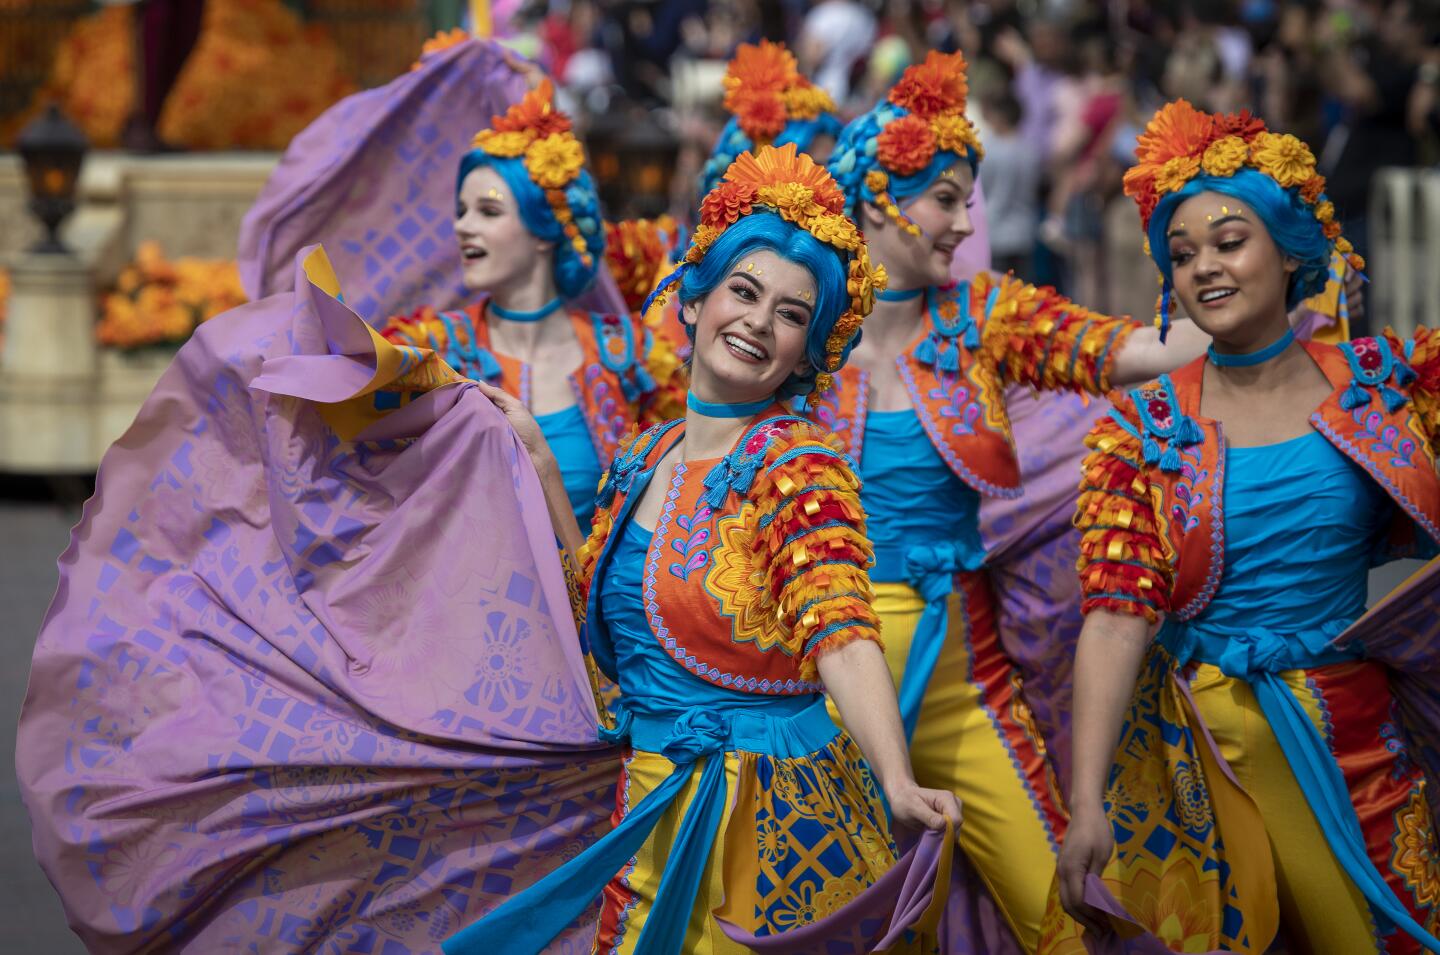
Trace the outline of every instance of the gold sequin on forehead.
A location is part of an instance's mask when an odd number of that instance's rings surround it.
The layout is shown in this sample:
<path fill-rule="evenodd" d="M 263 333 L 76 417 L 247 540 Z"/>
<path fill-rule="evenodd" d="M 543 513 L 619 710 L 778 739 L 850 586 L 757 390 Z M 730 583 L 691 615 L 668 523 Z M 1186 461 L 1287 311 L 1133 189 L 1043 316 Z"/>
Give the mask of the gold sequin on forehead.
<path fill-rule="evenodd" d="M 952 180 L 958 182 L 960 178 L 957 166 L 951 166 L 942 171 L 939 178 Z"/>
<path fill-rule="evenodd" d="M 813 294 L 810 290 L 803 290 L 798 293 L 798 297 L 809 304 L 812 300 Z"/>
<path fill-rule="evenodd" d="M 763 275 L 763 270 L 756 268 L 754 261 L 746 262 L 745 271 L 748 273 L 758 276 Z"/>
<path fill-rule="evenodd" d="M 498 189 L 492 187 L 487 190 L 487 198 L 499 200 L 503 200 L 504 196 Z"/>

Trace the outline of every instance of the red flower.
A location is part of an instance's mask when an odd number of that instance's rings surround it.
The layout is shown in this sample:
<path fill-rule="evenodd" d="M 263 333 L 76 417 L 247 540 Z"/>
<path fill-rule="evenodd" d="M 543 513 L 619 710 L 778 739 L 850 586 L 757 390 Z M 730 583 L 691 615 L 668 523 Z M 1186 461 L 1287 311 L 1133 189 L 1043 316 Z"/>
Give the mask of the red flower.
<path fill-rule="evenodd" d="M 968 92 L 965 60 L 961 53 L 945 54 L 930 50 L 923 62 L 909 66 L 890 92 L 889 101 L 927 119 L 947 110 L 963 110 Z"/>
<path fill-rule="evenodd" d="M 492 117 L 491 129 L 498 132 L 532 131 L 537 139 L 543 139 L 553 134 L 570 132 L 571 122 L 568 116 L 556 108 L 553 101 L 553 85 L 546 79 L 534 89 L 527 92 L 521 101 L 511 106 L 504 115 Z"/>
<path fill-rule="evenodd" d="M 1261 132 L 1267 131 L 1264 121 L 1251 115 L 1248 109 L 1243 109 L 1238 113 L 1215 117 L 1214 139 L 1218 139 L 1228 135 L 1238 136 L 1248 142 Z"/>
<path fill-rule="evenodd" d="M 755 188 L 746 183 L 723 182 L 705 196 L 701 204 L 701 220 L 704 224 L 722 228 L 750 212 L 756 193 Z"/>
<path fill-rule="evenodd" d="M 783 98 L 779 94 L 766 91 L 756 91 L 740 90 L 731 98 L 732 110 L 742 131 L 757 145 L 769 145 L 784 129 L 788 119 Z"/>
<path fill-rule="evenodd" d="M 1360 366 L 1367 370 L 1373 370 L 1377 368 L 1381 365 L 1381 357 L 1377 351 L 1366 351 L 1358 354 L 1357 356 Z"/>
<path fill-rule="evenodd" d="M 1162 400 L 1156 398 L 1149 401 L 1148 406 L 1148 410 L 1151 417 L 1158 423 L 1169 417 L 1170 411 L 1168 404 Z"/>
<path fill-rule="evenodd" d="M 886 169 L 903 176 L 911 175 L 925 168 L 933 157 L 936 150 L 936 141 L 928 122 L 915 115 L 910 115 L 894 120 L 882 130 L 877 138 L 877 155 L 880 162 Z"/>

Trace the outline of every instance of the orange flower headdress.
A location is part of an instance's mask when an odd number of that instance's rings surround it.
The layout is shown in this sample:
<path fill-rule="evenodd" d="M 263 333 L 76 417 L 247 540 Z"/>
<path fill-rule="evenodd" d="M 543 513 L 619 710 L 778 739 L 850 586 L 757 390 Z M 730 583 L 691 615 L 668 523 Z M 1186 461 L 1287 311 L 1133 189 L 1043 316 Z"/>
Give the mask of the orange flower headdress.
<path fill-rule="evenodd" d="M 891 193 L 891 177 L 907 178 L 928 169 L 938 152 L 947 151 L 976 164 L 984 155 L 976 131 L 964 115 L 968 93 L 965 58 L 959 53 L 946 54 L 930 51 L 923 62 L 907 68 L 884 102 L 847 126 L 829 167 L 845 188 L 851 210 L 856 200 L 873 202 L 913 235 L 920 230 L 901 212 Z"/>
<path fill-rule="evenodd" d="M 844 195 L 829 174 L 807 155 L 799 153 L 794 143 L 781 147 L 768 146 L 741 155 L 728 169 L 723 181 L 702 200 L 700 221 L 680 266 L 666 278 L 644 304 L 644 311 L 664 306 L 686 268 L 699 264 L 724 230 L 758 209 L 772 211 L 838 251 L 848 263 L 849 306 L 836 320 L 825 341 L 823 366 L 817 375 L 811 396 L 827 393 L 833 383 L 832 373 L 838 370 L 860 330 L 863 320 L 872 310 L 876 293 L 887 287 L 884 266 L 872 264 L 864 239 L 854 222 L 844 214 Z"/>
<path fill-rule="evenodd" d="M 629 309 L 639 310 L 647 296 L 655 289 L 678 253 L 682 233 L 677 222 L 667 214 L 653 219 L 630 219 L 605 223 L 606 237 L 606 263 Z"/>
<path fill-rule="evenodd" d="M 1135 153 L 1138 162 L 1124 174 L 1124 190 L 1138 205 L 1143 229 L 1148 233 L 1153 213 L 1165 196 L 1178 192 L 1198 176 L 1227 178 L 1246 168 L 1264 174 L 1310 209 L 1333 252 L 1343 256 L 1353 270 L 1362 271 L 1365 263 L 1341 233 L 1340 224 L 1334 219 L 1335 208 L 1325 195 L 1325 178 L 1316 172 L 1316 160 L 1309 147 L 1295 136 L 1270 132 L 1263 121 L 1244 111 L 1228 115 L 1204 113 L 1182 99 L 1168 103 L 1157 111 L 1139 137 Z M 1162 275 L 1162 290 L 1156 317 L 1163 331 L 1168 325 L 1171 288 L 1167 277 Z M 1147 237 L 1146 254 L 1154 255 Z"/>
<path fill-rule="evenodd" d="M 471 146 L 497 158 L 521 158 L 531 180 L 543 190 L 550 208 L 576 252 L 588 269 L 594 265 L 584 231 L 600 232 L 600 224 L 594 216 L 585 215 L 577 222 L 565 190 L 583 174 L 585 155 L 583 146 L 573 134 L 569 117 L 554 106 L 552 84 L 546 79 L 500 116 L 494 116 L 491 127 L 476 133 Z"/>
<path fill-rule="evenodd" d="M 818 135 L 838 136 L 842 128 L 831 96 L 799 72 L 795 58 L 783 44 L 762 40 L 758 45 L 742 44 L 729 64 L 723 81 L 724 91 L 723 107 L 733 115 L 716 143 L 700 177 L 702 194 L 713 189 L 734 160 L 742 153 L 764 145 L 794 141 L 802 152 L 807 150 Z"/>

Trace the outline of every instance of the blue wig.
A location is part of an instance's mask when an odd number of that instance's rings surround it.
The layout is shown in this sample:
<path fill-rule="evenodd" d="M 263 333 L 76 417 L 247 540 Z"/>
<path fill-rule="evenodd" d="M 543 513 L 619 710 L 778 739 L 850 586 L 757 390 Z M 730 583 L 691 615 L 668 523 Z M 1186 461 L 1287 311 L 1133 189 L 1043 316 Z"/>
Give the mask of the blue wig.
<path fill-rule="evenodd" d="M 1202 174 L 1192 179 L 1181 189 L 1164 197 L 1157 205 L 1150 220 L 1147 233 L 1152 258 L 1160 271 L 1164 284 L 1162 295 L 1162 317 L 1168 324 L 1168 299 L 1173 286 L 1173 267 L 1166 235 L 1175 210 L 1188 198 L 1204 192 L 1215 192 L 1235 198 L 1254 211 L 1283 255 L 1298 262 L 1299 266 L 1290 276 L 1287 292 L 1287 309 L 1293 309 L 1306 299 L 1324 290 L 1327 281 L 1332 247 L 1313 211 L 1294 191 L 1286 189 L 1268 175 L 1249 168 L 1241 168 L 1231 176 L 1219 177 Z"/>
<path fill-rule="evenodd" d="M 531 179 L 522 159 L 495 157 L 481 149 L 471 149 L 461 160 L 457 180 L 457 194 L 469 174 L 482 165 L 491 167 L 503 178 L 515 198 L 522 222 L 537 239 L 554 243 L 552 273 L 559 293 L 568 300 L 578 297 L 591 286 L 602 263 L 605 245 L 603 225 L 595 185 L 585 169 L 564 189 L 571 213 L 589 252 L 590 260 L 588 265 L 572 245 L 551 208 L 544 191 Z"/>
<path fill-rule="evenodd" d="M 710 157 L 702 170 L 700 182 L 700 195 L 705 196 L 718 185 L 731 164 L 743 153 L 755 150 L 755 144 L 740 127 L 737 117 L 730 118 L 717 141 Z M 778 147 L 794 143 L 800 152 L 808 152 L 817 137 L 827 135 L 838 139 L 841 132 L 841 123 L 833 113 L 823 112 L 814 119 L 807 120 L 799 119 L 789 120 L 772 145 Z"/>
<path fill-rule="evenodd" d="M 880 165 L 877 156 L 877 139 L 883 129 L 894 120 L 910 114 L 909 110 L 883 100 L 877 106 L 848 123 L 842 131 L 827 168 L 844 193 L 846 201 L 845 213 L 858 221 L 857 208 L 861 202 L 873 202 L 878 196 L 864 184 L 867 174 L 877 168 L 886 173 L 889 179 L 888 193 L 897 202 L 919 195 L 931 186 L 945 170 L 962 161 L 968 164 L 973 174 L 978 175 L 979 155 L 975 149 L 967 149 L 963 155 L 952 151 L 938 149 L 927 167 L 908 176 L 899 176 Z"/>
<path fill-rule="evenodd" d="M 682 305 L 701 300 L 727 278 L 740 259 L 759 251 L 768 250 L 807 269 L 815 281 L 816 298 L 810 323 L 806 331 L 806 355 L 810 368 L 803 374 L 792 374 L 779 389 L 780 397 L 806 396 L 813 389 L 818 372 L 826 368 L 828 340 L 838 318 L 849 307 L 848 266 L 838 251 L 773 212 L 757 210 L 728 227 L 714 242 L 698 264 L 681 266 L 651 295 L 651 300 L 674 282 L 679 281 L 679 299 Z M 859 338 L 858 333 L 842 355 L 841 367 Z M 686 332 L 693 343 L 695 327 L 687 323 Z"/>

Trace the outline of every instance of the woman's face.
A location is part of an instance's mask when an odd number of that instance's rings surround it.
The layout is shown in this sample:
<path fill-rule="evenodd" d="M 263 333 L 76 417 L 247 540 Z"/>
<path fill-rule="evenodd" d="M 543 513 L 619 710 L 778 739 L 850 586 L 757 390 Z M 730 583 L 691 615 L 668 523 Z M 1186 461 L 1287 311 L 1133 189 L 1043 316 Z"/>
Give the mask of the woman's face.
<path fill-rule="evenodd" d="M 1167 233 L 1175 292 L 1186 313 L 1203 331 L 1223 342 L 1245 349 L 1272 336 L 1276 322 L 1285 322 L 1288 280 L 1298 264 L 1284 256 L 1256 214 L 1242 201 L 1216 192 L 1203 192 L 1185 200 L 1175 209 Z"/>
<path fill-rule="evenodd" d="M 974 176 L 969 164 L 962 160 L 943 171 L 922 194 L 901 202 L 902 211 L 922 232 L 914 236 L 872 203 L 863 204 L 864 230 L 872 258 L 884 265 L 890 278 L 890 288 L 898 290 L 947 285 L 951 280 L 951 263 L 959 244 L 975 232 L 968 208 L 974 188 Z"/>
<path fill-rule="evenodd" d="M 766 249 L 741 256 L 732 266 L 728 275 L 703 298 L 682 306 L 683 321 L 696 327 L 690 386 L 702 400 L 729 403 L 757 401 L 774 395 L 788 378 L 805 367 L 806 335 L 813 313 L 817 287 L 808 269 Z"/>
<path fill-rule="evenodd" d="M 495 169 L 483 164 L 470 172 L 463 181 L 458 198 L 454 228 L 461 252 L 464 285 L 471 291 L 512 292 L 535 281 L 545 281 L 550 271 L 553 244 L 539 240 L 528 230 L 520 216 L 516 199 L 503 178 Z"/>

